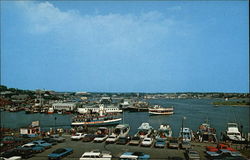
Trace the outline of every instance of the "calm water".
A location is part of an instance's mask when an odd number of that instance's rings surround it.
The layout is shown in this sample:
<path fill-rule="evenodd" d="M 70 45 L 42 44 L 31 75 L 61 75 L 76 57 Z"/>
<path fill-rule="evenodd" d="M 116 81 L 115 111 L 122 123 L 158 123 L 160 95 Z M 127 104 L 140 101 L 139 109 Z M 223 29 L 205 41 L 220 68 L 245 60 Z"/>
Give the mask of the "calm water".
<path fill-rule="evenodd" d="M 169 116 L 149 116 L 147 112 L 125 112 L 124 115 L 125 119 L 125 123 L 130 124 L 131 128 L 130 134 L 135 134 L 137 130 L 141 123 L 146 122 L 150 123 L 156 130 L 161 123 L 169 123 L 172 128 L 174 136 L 178 136 L 178 133 L 182 124 L 182 118 L 185 116 L 184 126 L 190 128 L 195 131 L 201 123 L 202 123 L 208 118 L 209 121 L 212 127 L 216 128 L 218 136 L 220 132 L 225 130 L 228 122 L 237 122 L 243 125 L 243 132 L 249 132 L 249 113 L 250 107 L 236 107 L 226 106 L 214 107 L 211 103 L 219 100 L 209 99 L 158 99 L 156 100 L 148 100 L 152 104 L 158 104 L 164 106 L 162 107 L 174 106 L 174 114 Z M 62 115 L 54 114 L 50 115 L 44 114 L 27 114 L 23 111 L 14 113 L 10 112 L 2 112 L 1 115 L 2 126 L 11 128 L 15 128 L 24 127 L 28 125 L 33 121 L 39 120 L 42 128 L 47 129 L 52 128 L 56 125 L 64 128 L 70 128 L 71 115 Z M 55 117 L 57 118 L 55 121 Z"/>

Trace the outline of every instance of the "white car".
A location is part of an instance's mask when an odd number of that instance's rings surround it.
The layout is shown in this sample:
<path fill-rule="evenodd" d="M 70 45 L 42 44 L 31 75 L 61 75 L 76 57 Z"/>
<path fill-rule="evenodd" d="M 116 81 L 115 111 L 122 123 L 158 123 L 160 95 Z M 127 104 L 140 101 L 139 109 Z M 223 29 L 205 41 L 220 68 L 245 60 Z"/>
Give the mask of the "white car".
<path fill-rule="evenodd" d="M 85 137 L 86 134 L 80 133 L 76 133 L 76 134 L 71 136 L 71 140 L 79 140 Z"/>
<path fill-rule="evenodd" d="M 118 136 L 113 134 L 107 137 L 109 138 L 106 139 L 106 143 L 114 143 L 118 140 Z"/>
<path fill-rule="evenodd" d="M 83 154 L 79 160 L 111 160 L 112 156 L 110 152 L 104 151 L 100 152 L 102 151 L 93 151 L 89 152 L 86 152 Z"/>
<path fill-rule="evenodd" d="M 151 138 L 146 138 L 148 137 L 144 138 L 142 142 L 141 141 L 141 146 L 151 146 L 153 143 L 153 139 Z"/>
<path fill-rule="evenodd" d="M 105 141 L 108 137 L 108 135 L 104 135 L 100 134 L 101 135 L 97 135 L 94 139 L 94 142 L 101 142 Z"/>

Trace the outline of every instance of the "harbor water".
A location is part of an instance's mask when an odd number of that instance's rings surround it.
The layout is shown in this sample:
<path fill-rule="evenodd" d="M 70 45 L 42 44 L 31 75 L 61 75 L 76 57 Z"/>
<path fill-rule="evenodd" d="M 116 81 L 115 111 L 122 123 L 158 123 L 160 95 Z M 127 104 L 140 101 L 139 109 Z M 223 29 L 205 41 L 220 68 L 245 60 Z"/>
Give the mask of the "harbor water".
<path fill-rule="evenodd" d="M 250 108 L 246 106 L 213 106 L 212 103 L 214 101 L 218 101 L 218 99 L 152 99 L 147 101 L 152 105 L 156 104 L 160 105 L 164 107 L 174 106 L 174 114 L 169 116 L 163 115 L 151 116 L 146 112 L 124 112 L 124 123 L 127 123 L 131 126 L 130 135 L 132 135 L 136 133 L 138 127 L 144 122 L 150 123 L 155 129 L 159 128 L 160 124 L 166 123 L 170 124 L 173 131 L 173 136 L 178 136 L 181 127 L 183 122 L 184 127 L 188 127 L 195 131 L 196 131 L 200 124 L 208 120 L 212 127 L 216 129 L 217 133 L 217 137 L 220 138 L 220 133 L 226 129 L 228 122 L 237 122 L 238 124 L 243 126 L 243 133 L 249 133 L 249 112 Z M 11 128 L 15 128 L 26 127 L 31 124 L 32 121 L 39 121 L 41 126 L 42 130 L 47 130 L 50 128 L 70 128 L 72 114 L 67 115 L 49 114 L 42 114 L 38 113 L 32 114 L 27 114 L 23 111 L 19 112 L 11 112 L 1 111 L 1 127 Z"/>

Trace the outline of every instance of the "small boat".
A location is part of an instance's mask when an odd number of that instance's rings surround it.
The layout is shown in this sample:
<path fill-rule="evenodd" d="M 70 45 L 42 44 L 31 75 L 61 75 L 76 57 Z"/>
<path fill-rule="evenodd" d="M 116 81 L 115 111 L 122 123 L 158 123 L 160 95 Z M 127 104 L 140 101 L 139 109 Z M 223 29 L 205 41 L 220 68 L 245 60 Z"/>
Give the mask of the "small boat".
<path fill-rule="evenodd" d="M 144 138 L 148 137 L 153 131 L 153 127 L 148 124 L 150 123 L 142 123 L 140 127 L 138 128 L 138 132 L 134 135 L 137 136 L 143 139 Z"/>
<path fill-rule="evenodd" d="M 238 124 L 236 123 L 228 123 L 227 129 L 223 134 L 224 141 L 225 140 L 229 140 L 235 143 L 243 143 L 247 140 L 246 139 L 242 137 L 238 127 Z"/>
<path fill-rule="evenodd" d="M 181 128 L 179 135 L 179 136 L 183 141 L 190 142 L 192 140 L 193 136 L 192 130 L 189 128 L 182 128 L 184 129 Z"/>
<path fill-rule="evenodd" d="M 54 113 L 54 109 L 53 108 L 49 108 L 47 113 L 49 114 L 53 114 Z"/>
<path fill-rule="evenodd" d="M 130 130 L 130 128 L 129 124 L 120 124 L 116 126 L 114 130 L 114 134 L 118 136 L 119 137 L 126 137 L 128 134 Z"/>
<path fill-rule="evenodd" d="M 58 110 L 57 113 L 59 114 L 63 114 L 63 111 L 62 110 Z"/>
<path fill-rule="evenodd" d="M 199 127 L 197 133 L 198 137 L 200 142 L 212 142 L 216 143 L 217 141 L 216 135 L 216 131 L 215 128 L 211 128 L 210 125 L 211 124 L 206 123 L 202 123 Z"/>
<path fill-rule="evenodd" d="M 172 111 L 174 110 L 173 107 L 165 108 L 158 105 L 153 106 L 155 107 L 149 108 L 148 114 L 149 113 L 151 115 L 171 115 L 175 112 Z"/>
<path fill-rule="evenodd" d="M 160 125 L 159 129 L 157 131 L 156 135 L 156 139 L 162 139 L 166 140 L 171 137 L 172 137 L 172 132 L 171 128 L 169 124 L 163 124 L 161 125 Z"/>

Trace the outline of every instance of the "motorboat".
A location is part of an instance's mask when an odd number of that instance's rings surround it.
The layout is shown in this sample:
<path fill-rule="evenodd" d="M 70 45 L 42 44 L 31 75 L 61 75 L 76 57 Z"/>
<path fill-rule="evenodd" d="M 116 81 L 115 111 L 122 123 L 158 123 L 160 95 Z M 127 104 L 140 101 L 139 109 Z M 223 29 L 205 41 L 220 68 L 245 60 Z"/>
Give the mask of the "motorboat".
<path fill-rule="evenodd" d="M 135 136 L 139 136 L 140 138 L 144 138 L 150 136 L 153 131 L 153 127 L 148 124 L 150 123 L 142 123 L 140 127 L 139 126 L 138 131 L 135 135 Z"/>
<path fill-rule="evenodd" d="M 217 141 L 216 132 L 215 128 L 210 127 L 210 124 L 208 123 L 202 123 L 199 127 L 197 133 L 198 137 L 200 142 L 212 142 L 216 143 Z"/>
<path fill-rule="evenodd" d="M 179 135 L 179 137 L 183 140 L 181 141 L 185 141 L 190 142 L 192 140 L 193 136 L 192 130 L 189 128 L 181 128 Z"/>
<path fill-rule="evenodd" d="M 246 141 L 246 139 L 242 137 L 242 136 L 238 128 L 238 124 L 236 123 L 228 123 L 227 126 L 227 128 L 223 135 L 223 136 L 225 140 L 229 140 L 236 143 L 242 143 Z"/>
<path fill-rule="evenodd" d="M 157 129 L 156 137 L 154 138 L 158 139 L 162 139 L 166 140 L 171 137 L 172 137 L 172 130 L 169 124 L 161 124 L 158 130 Z"/>
<path fill-rule="evenodd" d="M 114 134 L 118 136 L 119 137 L 123 137 L 127 136 L 130 130 L 130 128 L 129 124 L 120 124 L 116 126 L 114 130 Z"/>

